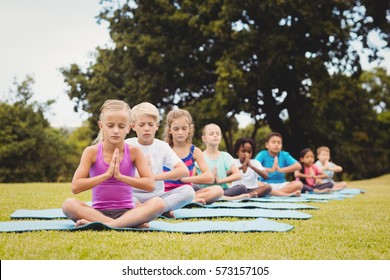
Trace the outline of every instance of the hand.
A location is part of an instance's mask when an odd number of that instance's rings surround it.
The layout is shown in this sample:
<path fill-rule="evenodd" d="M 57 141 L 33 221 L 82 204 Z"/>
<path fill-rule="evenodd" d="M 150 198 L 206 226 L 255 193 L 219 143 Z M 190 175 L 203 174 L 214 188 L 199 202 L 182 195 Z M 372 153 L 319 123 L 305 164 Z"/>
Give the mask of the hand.
<path fill-rule="evenodd" d="M 116 148 L 113 153 L 111 161 L 107 170 L 106 173 L 110 178 L 114 176 L 116 167 L 116 163 L 118 158 L 119 150 L 120 149 Z"/>
<path fill-rule="evenodd" d="M 272 172 L 276 171 L 280 171 L 280 168 L 278 164 L 278 157 L 274 157 L 274 161 L 271 171 L 272 169 Z"/>
<path fill-rule="evenodd" d="M 218 182 L 217 169 L 215 166 L 212 171 L 212 173 L 214 180 L 214 184 L 218 184 Z"/>

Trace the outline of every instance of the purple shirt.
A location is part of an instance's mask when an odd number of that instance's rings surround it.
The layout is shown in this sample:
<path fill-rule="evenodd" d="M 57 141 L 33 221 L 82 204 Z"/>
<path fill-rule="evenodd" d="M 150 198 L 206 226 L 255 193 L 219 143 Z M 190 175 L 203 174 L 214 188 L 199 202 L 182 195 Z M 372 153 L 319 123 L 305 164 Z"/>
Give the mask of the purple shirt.
<path fill-rule="evenodd" d="M 118 180 L 112 177 L 92 188 L 92 207 L 96 209 L 130 209 L 134 208 L 134 204 L 132 192 L 133 188 L 125 183 Z M 91 167 L 89 172 L 91 177 L 95 177 L 106 172 L 110 165 L 104 161 L 103 152 L 103 143 L 98 143 L 98 151 L 95 163 Z M 122 160 L 120 163 L 120 172 L 124 175 L 134 177 L 135 173 L 135 168 L 131 160 L 129 150 L 129 146 L 125 143 L 124 150 L 124 155 Z"/>

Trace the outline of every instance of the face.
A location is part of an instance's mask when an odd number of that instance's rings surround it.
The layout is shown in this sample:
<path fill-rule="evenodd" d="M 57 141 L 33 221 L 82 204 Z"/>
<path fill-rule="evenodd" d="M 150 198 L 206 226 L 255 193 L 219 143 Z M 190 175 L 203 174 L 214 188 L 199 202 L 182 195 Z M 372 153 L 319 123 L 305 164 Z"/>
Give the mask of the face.
<path fill-rule="evenodd" d="M 253 154 L 253 152 L 252 145 L 248 143 L 244 143 L 246 144 L 241 145 L 237 153 L 237 157 L 239 158 L 241 163 L 242 163 L 246 160 L 244 159 L 251 159 Z"/>
<path fill-rule="evenodd" d="M 129 114 L 124 111 L 108 111 L 104 112 L 102 120 L 99 121 L 99 126 L 103 133 L 104 140 L 114 144 L 117 144 L 123 141 L 130 130 L 129 118 Z"/>
<path fill-rule="evenodd" d="M 214 145 L 218 146 L 220 144 L 221 140 L 221 132 L 220 128 L 216 125 L 208 125 L 206 128 L 202 137 L 203 142 L 207 145 Z"/>
<path fill-rule="evenodd" d="M 182 117 L 172 121 L 171 125 L 168 131 L 172 136 L 173 140 L 177 142 L 185 142 L 187 139 L 189 135 L 190 131 L 190 126 L 187 119 L 188 118 Z"/>
<path fill-rule="evenodd" d="M 136 132 L 138 139 L 139 144 L 148 145 L 152 144 L 155 136 L 156 131 L 158 130 L 158 126 L 155 119 L 153 117 L 149 116 L 140 116 L 135 122 L 132 126 L 133 130 Z"/>
<path fill-rule="evenodd" d="M 310 151 L 306 153 L 302 159 L 301 157 L 301 161 L 304 165 L 308 166 L 311 166 L 314 162 L 314 153 L 311 151 Z"/>
<path fill-rule="evenodd" d="M 265 146 L 268 150 L 270 154 L 275 156 L 281 151 L 282 147 L 282 140 L 280 137 L 276 136 L 272 136 L 269 140 L 270 141 L 266 142 Z"/>
<path fill-rule="evenodd" d="M 325 151 L 321 151 L 317 156 L 320 161 L 323 162 L 329 161 L 330 157 L 330 156 L 329 152 Z"/>

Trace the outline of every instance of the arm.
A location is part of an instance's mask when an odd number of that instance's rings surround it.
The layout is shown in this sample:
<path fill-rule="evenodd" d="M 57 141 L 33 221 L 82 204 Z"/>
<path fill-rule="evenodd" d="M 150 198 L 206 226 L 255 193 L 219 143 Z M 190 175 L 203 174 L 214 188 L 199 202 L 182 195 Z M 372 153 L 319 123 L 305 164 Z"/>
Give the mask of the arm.
<path fill-rule="evenodd" d="M 184 163 L 184 162 L 180 160 L 172 169 L 172 170 L 166 172 L 162 172 L 158 174 L 155 175 L 154 178 L 155 181 L 166 180 L 176 180 L 180 179 L 184 177 L 188 177 L 189 175 L 189 171 L 187 167 Z"/>
<path fill-rule="evenodd" d="M 254 165 L 252 163 L 250 159 L 247 159 L 246 161 L 249 168 L 253 169 L 256 173 L 264 179 L 268 179 L 268 175 L 266 171 L 264 170 L 262 170 L 258 168 Z"/>
<path fill-rule="evenodd" d="M 278 165 L 277 170 L 278 171 L 284 173 L 290 173 L 301 169 L 301 164 L 299 162 L 295 162 L 294 164 L 281 168 Z"/>
<path fill-rule="evenodd" d="M 233 164 L 230 166 L 230 170 L 229 170 L 231 174 L 228 176 L 224 178 L 218 178 L 216 175 L 215 179 L 215 183 L 217 184 L 221 184 L 228 183 L 239 180 L 241 179 L 241 175 L 239 170 L 235 164 Z"/>
<path fill-rule="evenodd" d="M 115 172 L 114 175 L 116 179 L 136 188 L 151 192 L 154 190 L 155 184 L 152 173 L 148 166 L 147 160 L 143 153 L 139 148 L 134 146 L 130 146 L 130 156 L 138 172 L 139 176 L 133 177 L 124 175 L 120 173 L 119 165 L 119 161 L 116 162 Z"/>
<path fill-rule="evenodd" d="M 81 157 L 79 165 L 74 174 L 72 181 L 71 189 L 74 194 L 77 194 L 90 189 L 113 176 L 115 167 L 115 163 L 118 152 L 116 150 L 112 157 L 109 167 L 105 173 L 95 177 L 89 177 L 89 170 L 96 158 L 97 152 L 97 146 L 90 146 L 85 149 Z"/>
<path fill-rule="evenodd" d="M 206 184 L 210 184 L 214 182 L 215 179 L 207 164 L 202 151 L 197 147 L 195 147 L 194 152 L 194 159 L 199 167 L 200 171 L 202 172 L 198 175 L 193 174 L 193 176 L 185 177 L 181 178 L 181 181 L 184 183 Z"/>

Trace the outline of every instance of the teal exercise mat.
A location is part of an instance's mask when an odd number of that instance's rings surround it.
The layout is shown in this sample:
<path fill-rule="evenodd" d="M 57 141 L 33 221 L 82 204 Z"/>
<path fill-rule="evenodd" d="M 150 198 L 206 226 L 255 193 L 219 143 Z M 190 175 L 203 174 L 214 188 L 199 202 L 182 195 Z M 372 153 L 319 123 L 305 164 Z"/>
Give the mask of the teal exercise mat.
<path fill-rule="evenodd" d="M 173 210 L 175 219 L 200 218 L 229 217 L 254 218 L 266 218 L 289 219 L 308 219 L 312 217 L 312 215 L 305 213 L 293 210 L 279 210 L 259 209 L 257 208 L 253 209 L 231 208 L 185 208 L 181 209 Z"/>
<path fill-rule="evenodd" d="M 246 201 L 248 202 L 238 201 L 230 201 L 226 202 L 216 202 L 212 204 L 208 205 L 204 205 L 199 203 L 191 202 L 182 208 L 260 208 L 264 209 L 285 210 L 305 210 L 318 209 L 318 207 L 297 203 L 276 203 L 260 202 Z"/>
<path fill-rule="evenodd" d="M 300 219 L 306 219 L 311 218 L 311 215 L 293 210 L 280 210 L 258 209 L 226 208 L 188 208 L 186 209 L 179 209 L 174 211 L 175 218 L 181 218 L 224 217 L 233 217 L 256 218 L 277 218 Z M 23 209 L 17 210 L 9 216 L 12 219 L 54 219 L 67 218 L 59 207 L 54 209 L 32 210 Z"/>
<path fill-rule="evenodd" d="M 245 220 L 233 222 L 221 221 L 205 221 L 185 222 L 173 223 L 162 221 L 153 221 L 149 222 L 150 228 L 145 229 L 135 228 L 119 228 L 111 227 L 99 222 L 94 222 L 80 227 L 74 228 L 74 222 L 70 220 L 52 220 L 22 221 L 16 221 L 0 222 L 0 232 L 22 232 L 46 230 L 71 231 L 96 230 L 136 231 L 143 231 L 148 232 L 152 231 L 157 232 L 172 232 L 191 233 L 214 232 L 283 232 L 290 231 L 294 226 L 261 218 L 253 220 Z"/>
<path fill-rule="evenodd" d="M 64 214 L 61 208 L 55 208 L 51 209 L 32 210 L 28 209 L 21 209 L 17 210 L 13 213 L 10 216 L 11 219 L 52 219 L 67 218 Z"/>

